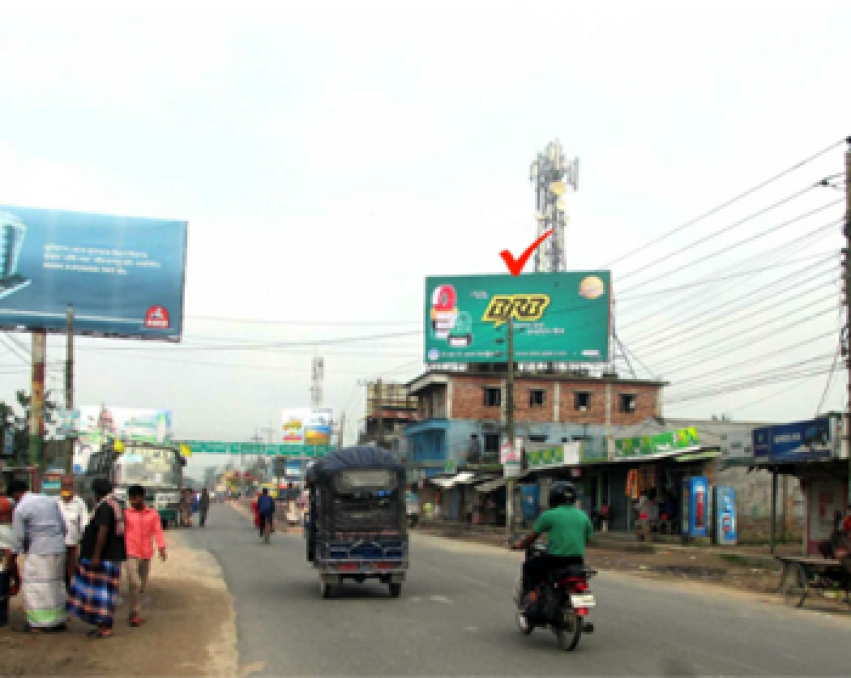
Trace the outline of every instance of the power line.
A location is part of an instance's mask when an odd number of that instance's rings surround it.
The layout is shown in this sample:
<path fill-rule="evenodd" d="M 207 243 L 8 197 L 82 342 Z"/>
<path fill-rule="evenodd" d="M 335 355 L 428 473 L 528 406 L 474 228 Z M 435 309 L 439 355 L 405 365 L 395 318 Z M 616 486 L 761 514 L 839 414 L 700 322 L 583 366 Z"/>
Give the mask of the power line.
<path fill-rule="evenodd" d="M 817 235 L 826 236 L 828 229 L 836 228 L 836 223 L 831 222 L 792 240 L 737 261 L 737 262 L 722 268 L 720 272 L 729 272 L 744 271 L 739 277 L 744 279 L 750 274 L 758 273 L 761 269 L 754 264 L 764 265 L 768 262 L 776 260 L 781 262 L 792 254 L 798 254 L 805 251 L 821 238 L 814 239 L 808 244 L 803 243 Z M 693 299 L 697 300 L 698 305 L 703 306 L 707 300 L 711 298 L 701 291 L 685 297 L 678 297 L 674 301 L 651 313 L 657 313 L 680 306 L 684 303 Z M 728 289 L 735 283 L 740 282 L 731 280 L 716 288 L 715 293 Z M 655 302 L 651 299 L 635 309 L 642 310 Z M 834 257 L 838 256 L 838 252 L 834 251 L 829 254 Z M 690 302 L 690 307 L 694 311 L 694 304 Z M 666 297 L 659 296 L 658 300 L 662 300 Z M 640 318 L 630 323 L 640 322 Z M 629 315 L 630 306 L 626 310 Z"/>
<path fill-rule="evenodd" d="M 691 220 L 682 225 L 677 227 L 640 247 L 612 261 L 601 268 L 607 269 L 620 262 L 651 247 L 683 230 L 700 222 L 751 195 L 835 149 L 842 145 L 846 141 L 842 139 L 821 150 L 775 175 Z"/>
<path fill-rule="evenodd" d="M 713 232 L 694 242 L 684 246 L 655 260 L 621 276 L 621 280 L 631 277 L 648 269 L 653 267 L 657 264 L 668 260 L 678 255 L 691 250 L 697 246 L 702 244 L 764 215 L 779 207 L 788 203 L 814 190 L 815 186 L 809 186 L 781 200 L 746 217 Z"/>
<path fill-rule="evenodd" d="M 253 345 L 193 346 L 188 346 L 178 350 L 182 352 L 195 351 L 263 350 L 269 350 L 298 347 L 306 347 L 323 346 L 361 342 L 421 335 L 422 331 L 418 330 L 411 332 L 401 332 L 330 339 L 304 340 L 300 341 L 260 343 Z M 102 347 L 97 350 L 104 351 L 119 351 L 123 352 L 128 351 L 163 350 L 165 349 L 147 349 L 139 347 Z"/>
<path fill-rule="evenodd" d="M 792 295 L 784 297 L 779 297 L 780 292 L 797 287 L 801 284 L 796 282 L 789 287 L 782 290 L 776 290 L 775 294 L 759 300 L 755 305 L 753 300 L 743 306 L 728 310 L 718 315 L 719 310 L 741 302 L 751 296 L 751 293 L 742 296 L 725 302 L 699 314 L 689 314 L 687 323 L 677 326 L 677 332 L 680 333 L 689 328 L 699 325 L 705 328 L 708 324 L 717 320 L 724 320 L 725 324 L 721 329 L 727 329 L 735 316 L 743 311 L 749 313 L 749 319 L 793 301 L 824 288 L 823 282 Z M 668 329 L 644 335 L 633 345 L 644 346 L 652 343 L 657 351 L 674 342 L 682 342 L 681 334 L 672 337 L 670 330 Z M 821 271 L 817 275 L 800 282 L 805 282 L 825 278 L 826 274 L 835 275 L 835 271 Z M 760 303 L 769 301 L 772 305 L 759 311 Z M 653 340 L 660 335 L 664 335 L 668 337 L 659 342 Z M 753 292 L 754 294 L 758 291 L 771 287 L 773 283 Z M 706 315 L 713 311 L 715 315 Z M 709 328 L 706 332 L 713 332 Z"/>
<path fill-rule="evenodd" d="M 216 316 L 190 315 L 185 318 L 199 321 L 236 324 L 256 324 L 302 326 L 306 327 L 319 326 L 374 326 L 378 325 L 391 326 L 419 325 L 421 321 L 378 320 L 374 321 L 328 321 L 294 320 L 252 319 Z"/>
<path fill-rule="evenodd" d="M 835 207 L 845 200 L 841 199 L 826 204 L 808 212 L 802 214 L 792 219 L 748 237 L 733 244 L 709 254 L 701 256 L 700 263 L 704 263 L 709 260 L 764 237 L 828 209 Z M 634 286 L 633 289 L 639 288 L 651 283 L 679 272 L 693 266 L 695 262 L 689 262 L 676 268 L 667 271 L 655 277 L 643 281 Z M 839 223 L 837 220 L 831 223 Z"/>
<path fill-rule="evenodd" d="M 833 312 L 834 308 L 831 307 L 764 334 L 757 337 L 747 339 L 744 343 L 726 347 L 722 352 L 713 355 L 722 355 L 742 347 L 750 347 L 768 339 L 775 338 L 780 334 L 788 330 L 802 327 L 803 323 L 816 318 L 821 317 Z M 732 339 L 735 340 L 740 339 L 747 332 L 716 341 L 711 344 L 705 345 L 701 349 L 688 351 L 676 355 L 673 359 L 673 363 L 677 365 L 677 359 L 686 357 L 687 359 L 685 363 L 680 360 L 680 364 L 685 364 L 693 359 L 708 348 L 713 348 L 726 343 Z M 669 364 L 666 368 L 672 372 L 676 369 Z M 710 358 L 701 358 L 704 362 Z M 771 324 L 767 321 L 763 326 Z M 761 328 L 752 328 L 752 330 L 763 329 Z M 776 318 L 775 320 L 780 320 L 783 318 Z"/>
<path fill-rule="evenodd" d="M 838 252 L 833 251 L 829 252 L 823 252 L 759 268 L 723 276 L 704 278 L 694 282 L 672 287 L 635 294 L 619 295 L 617 300 L 620 302 L 680 292 L 691 288 L 730 280 L 736 278 L 747 277 L 767 271 L 803 262 L 817 259 L 819 263 L 838 256 Z"/>
<path fill-rule="evenodd" d="M 704 392 L 699 391 L 689 394 L 675 397 L 665 403 L 666 407 L 676 407 L 691 401 L 705 399 L 719 395 L 728 395 L 732 393 L 800 378 L 823 375 L 829 372 L 831 368 L 812 368 L 795 372 L 789 372 L 771 377 L 765 377 L 761 379 L 743 379 L 742 381 L 728 384 L 720 385 L 713 390 L 708 390 Z"/>

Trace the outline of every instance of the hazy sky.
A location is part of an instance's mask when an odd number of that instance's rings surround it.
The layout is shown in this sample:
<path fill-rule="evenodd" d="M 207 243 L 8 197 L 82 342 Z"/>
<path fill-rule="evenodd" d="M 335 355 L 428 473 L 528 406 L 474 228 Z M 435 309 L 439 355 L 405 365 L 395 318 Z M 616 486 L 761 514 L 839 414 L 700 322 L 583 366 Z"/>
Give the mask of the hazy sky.
<path fill-rule="evenodd" d="M 776 384 L 777 375 L 831 366 L 838 333 L 838 258 L 824 258 L 842 247 L 840 190 L 817 188 L 736 227 L 735 223 L 843 170 L 842 145 L 745 200 L 644 249 L 636 249 L 851 134 L 851 93 L 841 73 L 851 59 L 848 39 L 851 11 L 847 3 L 364 2 L 186 3 L 0 2 L 0 203 L 179 219 L 189 221 L 185 335 L 180 347 L 100 340 L 79 340 L 77 403 L 172 409 L 178 436 L 243 441 L 262 428 L 279 425 L 281 408 L 309 405 L 310 359 L 318 350 L 326 361 L 325 404 L 346 413 L 351 441 L 365 400 L 358 379 L 409 379 L 421 370 L 423 279 L 427 274 L 504 273 L 499 250 L 521 251 L 535 238 L 534 203 L 528 164 L 555 137 L 581 162 L 578 192 L 568 196 L 567 265 L 580 270 L 612 265 L 618 334 L 646 368 L 670 381 L 669 415 L 703 417 L 724 412 L 738 419 L 791 420 L 814 416 L 827 382 L 825 373 Z M 0 339 L 0 399 L 29 386 L 27 366 Z M 821 409 L 842 408 L 846 378 L 836 374 Z M 313 347 L 318 340 L 404 333 L 394 338 Z M 709 397 L 727 381 L 759 382 L 766 386 Z M 819 212 L 740 245 L 743 241 L 821 207 Z M 49 362 L 65 357 L 60 340 L 49 340 Z M 51 387 L 60 388 L 61 365 L 53 361 Z M 302 342 L 298 347 L 259 348 L 251 344 Z"/>

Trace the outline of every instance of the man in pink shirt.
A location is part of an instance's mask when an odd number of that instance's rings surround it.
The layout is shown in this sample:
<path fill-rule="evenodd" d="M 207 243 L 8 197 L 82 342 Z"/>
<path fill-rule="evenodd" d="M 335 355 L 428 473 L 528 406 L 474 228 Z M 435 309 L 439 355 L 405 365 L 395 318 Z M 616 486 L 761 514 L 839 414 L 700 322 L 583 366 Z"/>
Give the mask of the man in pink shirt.
<path fill-rule="evenodd" d="M 145 622 L 141 617 L 141 596 L 145 591 L 150 571 L 150 566 L 154 553 L 153 542 L 156 541 L 161 561 L 166 561 L 166 548 L 159 513 L 145 505 L 145 490 L 140 484 L 129 487 L 128 494 L 131 508 L 125 510 L 125 534 L 127 558 L 127 569 L 129 576 L 131 605 L 130 616 L 130 625 L 134 627 L 140 626 Z"/>

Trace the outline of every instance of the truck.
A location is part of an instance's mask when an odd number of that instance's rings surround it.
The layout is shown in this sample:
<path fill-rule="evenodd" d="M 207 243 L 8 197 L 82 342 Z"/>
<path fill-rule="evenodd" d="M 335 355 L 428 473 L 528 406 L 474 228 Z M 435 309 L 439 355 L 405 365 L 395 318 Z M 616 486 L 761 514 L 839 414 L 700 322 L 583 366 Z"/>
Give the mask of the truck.
<path fill-rule="evenodd" d="M 77 492 L 86 502 L 90 510 L 94 508 L 95 499 L 91 484 L 97 477 L 105 478 L 113 482 L 115 495 L 124 505 L 128 505 L 128 490 L 133 485 L 142 485 L 146 491 L 146 503 L 158 512 L 164 529 L 177 525 L 183 480 L 183 469 L 187 461 L 181 456 L 179 446 L 141 442 L 119 443 L 111 442 L 103 445 L 90 456 L 85 474 L 77 478 Z"/>

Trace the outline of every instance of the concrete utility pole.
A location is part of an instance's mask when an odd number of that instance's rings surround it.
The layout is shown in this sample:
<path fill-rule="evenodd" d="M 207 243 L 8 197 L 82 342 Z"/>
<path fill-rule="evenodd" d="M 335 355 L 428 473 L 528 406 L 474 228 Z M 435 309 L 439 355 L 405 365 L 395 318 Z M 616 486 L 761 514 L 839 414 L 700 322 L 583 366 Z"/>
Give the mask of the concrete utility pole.
<path fill-rule="evenodd" d="M 37 466 L 41 474 L 44 470 L 44 459 L 43 448 L 45 427 L 44 422 L 45 379 L 46 343 L 46 332 L 42 330 L 35 330 L 32 335 L 32 388 L 30 404 L 30 423 L 29 460 L 30 465 Z"/>
<path fill-rule="evenodd" d="M 339 430 L 337 444 L 337 449 L 341 449 L 343 445 L 343 440 L 345 429 L 345 412 L 343 412 L 340 417 Z"/>
<path fill-rule="evenodd" d="M 382 380 L 378 379 L 376 384 L 377 402 L 377 446 L 383 449 L 384 434 L 384 430 L 382 412 L 383 408 L 382 385 Z"/>
<path fill-rule="evenodd" d="M 514 399 L 514 336 L 513 317 L 509 317 L 507 324 L 507 356 L 508 360 L 506 386 L 506 430 L 509 444 L 513 449 L 515 442 Z M 507 480 L 506 487 L 506 533 L 510 538 L 514 524 L 514 494 L 515 482 L 512 478 Z"/>
<path fill-rule="evenodd" d="M 73 339 L 74 323 L 74 312 L 72 304 L 69 303 L 67 313 L 66 358 L 65 391 L 66 411 L 70 413 L 74 406 L 74 343 Z M 73 471 L 74 435 L 68 437 L 66 442 L 65 473 L 71 475 Z"/>
<path fill-rule="evenodd" d="M 848 286 L 851 279 L 851 267 L 848 260 L 848 255 L 851 248 L 851 135 L 846 138 L 845 172 L 846 208 L 844 232 L 846 240 L 844 255 L 845 264 L 844 277 L 844 283 L 846 314 L 846 346 L 851 338 L 851 298 L 849 294 Z M 848 408 L 851 413 L 851 354 L 848 354 L 846 362 L 849 375 L 848 386 Z M 849 414 L 847 423 L 843 431 L 848 442 L 849 451 L 851 448 L 851 414 Z M 849 474 L 847 504 L 851 504 L 851 450 L 849 456 Z"/>

